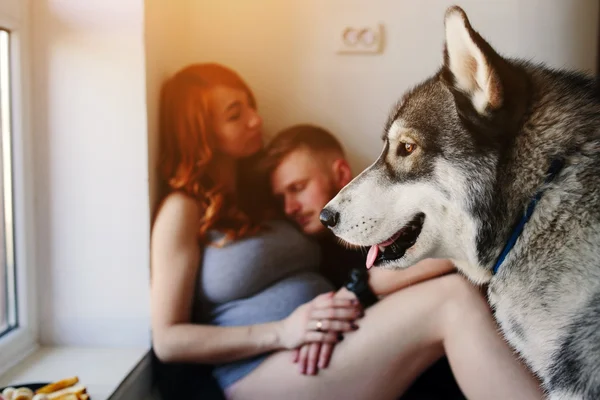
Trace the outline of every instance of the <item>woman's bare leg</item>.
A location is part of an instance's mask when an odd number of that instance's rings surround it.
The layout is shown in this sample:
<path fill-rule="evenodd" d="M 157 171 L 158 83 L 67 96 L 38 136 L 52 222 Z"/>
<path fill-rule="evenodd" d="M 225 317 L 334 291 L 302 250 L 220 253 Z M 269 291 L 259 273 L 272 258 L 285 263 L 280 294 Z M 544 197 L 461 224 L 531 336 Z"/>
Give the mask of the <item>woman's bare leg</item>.
<path fill-rule="evenodd" d="M 514 355 L 497 332 L 497 327 L 483 298 L 475 288 L 458 275 L 452 274 L 416 285 L 391 294 L 368 310 L 359 322 L 360 329 L 345 335 L 345 339 L 336 345 L 329 367 L 315 376 L 301 375 L 291 360 L 291 352 L 279 352 L 270 357 L 255 370 L 226 391 L 227 396 L 233 399 L 277 398 L 294 399 L 346 398 L 359 399 L 396 399 L 422 372 L 442 355 L 445 349 L 459 385 L 469 399 L 539 399 L 543 397 L 538 383 Z"/>
<path fill-rule="evenodd" d="M 445 351 L 456 379 L 464 393 L 469 399 L 487 398 L 492 399 L 514 399 L 545 398 L 545 394 L 541 388 L 541 383 L 519 359 L 517 354 L 508 346 L 507 342 L 503 339 L 489 307 L 481 295 L 481 301 L 477 300 L 479 294 L 476 288 L 465 281 L 467 287 L 455 293 L 450 307 L 446 307 L 444 327 L 442 331 Z"/>

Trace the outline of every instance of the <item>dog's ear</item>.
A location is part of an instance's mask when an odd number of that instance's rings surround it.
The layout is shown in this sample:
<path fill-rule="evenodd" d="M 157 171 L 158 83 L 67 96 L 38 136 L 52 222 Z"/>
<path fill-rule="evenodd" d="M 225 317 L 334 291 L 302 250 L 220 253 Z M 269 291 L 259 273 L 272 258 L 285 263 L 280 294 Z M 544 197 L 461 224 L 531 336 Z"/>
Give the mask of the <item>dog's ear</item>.
<path fill-rule="evenodd" d="M 480 114 L 485 114 L 490 111 L 500 109 L 504 102 L 504 91 L 496 62 L 502 60 L 485 40 L 472 28 L 465 12 L 460 7 L 452 6 L 445 13 L 445 35 L 444 64 L 442 75 L 447 84 L 453 89 L 457 90 L 466 96 L 470 101 L 474 109 Z"/>

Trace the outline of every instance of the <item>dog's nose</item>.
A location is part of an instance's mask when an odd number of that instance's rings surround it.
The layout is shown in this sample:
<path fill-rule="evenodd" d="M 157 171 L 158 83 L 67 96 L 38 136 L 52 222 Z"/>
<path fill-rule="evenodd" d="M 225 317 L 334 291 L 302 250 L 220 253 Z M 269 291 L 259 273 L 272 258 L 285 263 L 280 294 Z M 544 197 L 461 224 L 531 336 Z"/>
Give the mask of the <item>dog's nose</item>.
<path fill-rule="evenodd" d="M 323 225 L 329 228 L 333 227 L 338 223 L 339 219 L 339 213 L 326 208 L 321 211 L 320 216 L 320 220 Z"/>

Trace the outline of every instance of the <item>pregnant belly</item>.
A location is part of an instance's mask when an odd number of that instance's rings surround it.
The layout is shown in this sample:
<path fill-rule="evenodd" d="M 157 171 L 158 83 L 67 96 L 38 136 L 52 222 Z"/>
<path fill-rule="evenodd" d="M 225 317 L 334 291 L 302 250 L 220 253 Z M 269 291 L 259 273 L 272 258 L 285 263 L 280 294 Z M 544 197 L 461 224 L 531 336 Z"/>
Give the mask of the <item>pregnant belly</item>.
<path fill-rule="evenodd" d="M 333 290 L 333 288 L 325 278 L 315 272 L 305 272 L 282 279 L 264 290 L 250 297 L 233 301 L 216 306 L 212 314 L 212 323 L 221 326 L 239 326 L 270 322 L 280 320 L 286 317 L 299 306 L 313 299 L 320 294 Z"/>

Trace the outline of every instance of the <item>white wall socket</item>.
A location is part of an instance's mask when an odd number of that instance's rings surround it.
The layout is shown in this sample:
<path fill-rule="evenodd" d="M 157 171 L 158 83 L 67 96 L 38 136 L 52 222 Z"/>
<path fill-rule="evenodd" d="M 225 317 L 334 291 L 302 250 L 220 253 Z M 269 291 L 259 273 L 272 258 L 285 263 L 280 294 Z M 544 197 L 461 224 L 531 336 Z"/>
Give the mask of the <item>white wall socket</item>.
<path fill-rule="evenodd" d="M 375 25 L 366 26 L 358 25 L 351 25 L 345 26 L 337 33 L 336 44 L 338 54 L 377 54 L 383 52 L 384 40 L 384 30 L 382 24 L 377 24 Z"/>

